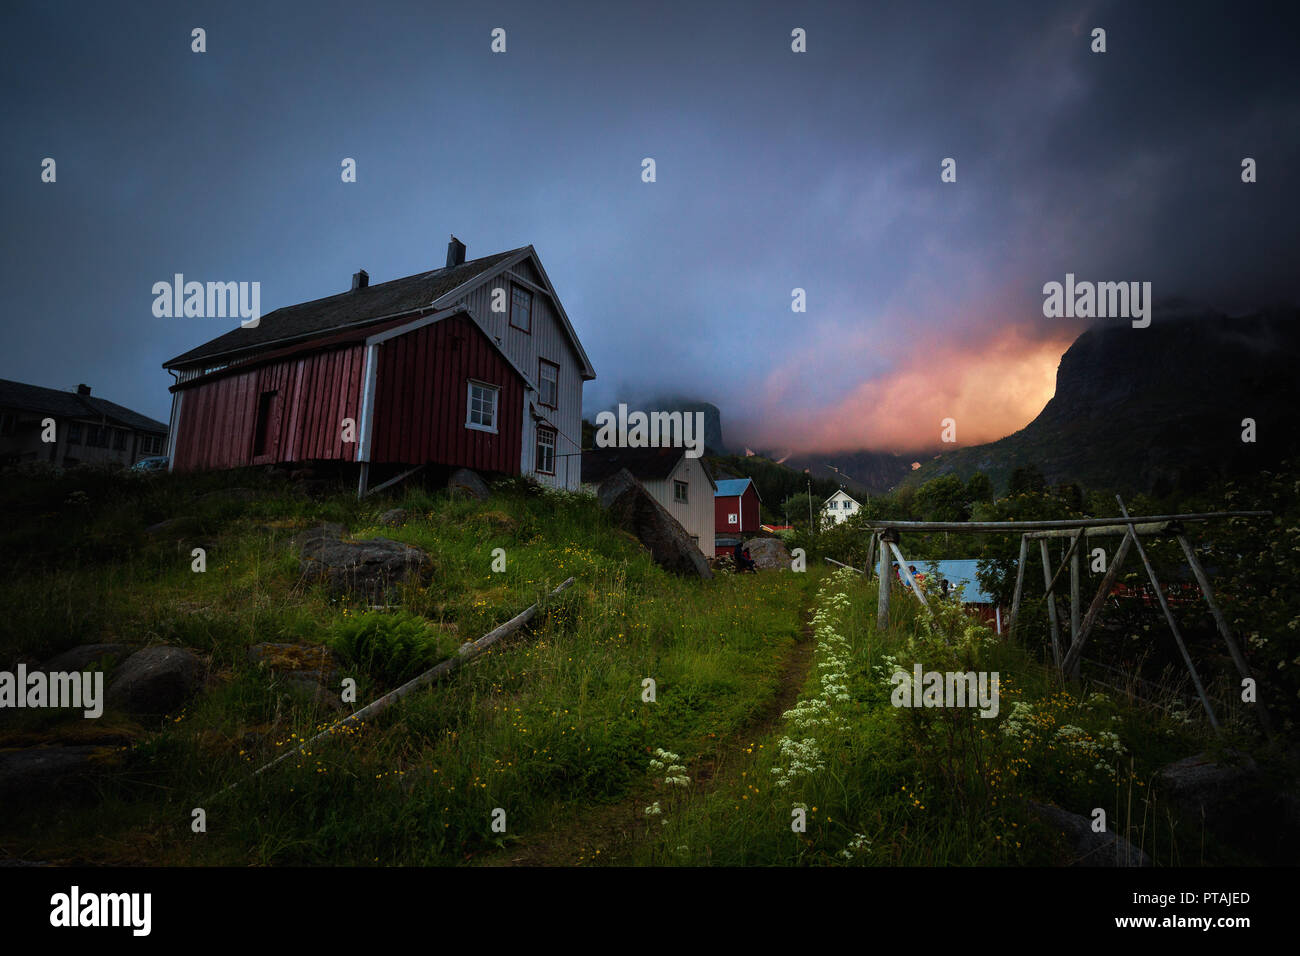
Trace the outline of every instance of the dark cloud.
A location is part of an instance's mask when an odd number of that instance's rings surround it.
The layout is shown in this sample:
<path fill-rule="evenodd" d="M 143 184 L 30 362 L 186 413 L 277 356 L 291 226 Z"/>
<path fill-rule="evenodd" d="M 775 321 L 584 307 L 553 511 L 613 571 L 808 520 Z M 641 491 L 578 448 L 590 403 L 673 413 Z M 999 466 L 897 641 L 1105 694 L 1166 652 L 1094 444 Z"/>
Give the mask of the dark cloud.
<path fill-rule="evenodd" d="M 9 296 L 0 376 L 59 388 L 91 382 L 99 393 L 162 419 L 169 409 L 162 361 L 224 330 L 219 320 L 153 319 L 151 284 L 179 272 L 198 279 L 262 281 L 263 310 L 343 290 L 360 266 L 377 282 L 439 265 L 449 231 L 469 242 L 470 256 L 535 243 L 601 375 L 587 393 L 593 409 L 630 395 L 679 391 L 721 404 L 729 434 L 752 444 L 933 444 L 934 416 L 950 406 L 963 442 L 1013 429 L 1031 417 L 1062 350 L 1083 327 L 1041 316 L 1042 284 L 1071 272 L 1083 278 L 1151 280 L 1157 298 L 1179 295 L 1232 310 L 1297 297 L 1299 123 L 1293 6 L 1239 4 L 992 4 L 811 5 L 468 5 L 314 3 L 183 10 L 169 4 L 17 6 L 0 41 L 7 124 L 0 165 L 7 220 L 0 272 Z M 489 30 L 507 28 L 508 54 L 489 54 Z M 59 160 L 57 185 L 38 182 L 42 157 Z M 1259 160 L 1259 183 L 1240 183 L 1241 157 Z M 358 159 L 358 184 L 339 183 L 342 157 Z M 191 27 L 207 29 L 208 53 L 189 53 Z M 808 54 L 788 51 L 793 26 L 808 30 Z M 640 183 L 641 157 L 657 159 L 658 183 Z M 939 183 L 942 158 L 958 160 L 958 183 Z M 1089 52 L 1089 32 L 1106 28 L 1108 53 Z M 790 312 L 792 288 L 807 289 L 808 313 Z"/>

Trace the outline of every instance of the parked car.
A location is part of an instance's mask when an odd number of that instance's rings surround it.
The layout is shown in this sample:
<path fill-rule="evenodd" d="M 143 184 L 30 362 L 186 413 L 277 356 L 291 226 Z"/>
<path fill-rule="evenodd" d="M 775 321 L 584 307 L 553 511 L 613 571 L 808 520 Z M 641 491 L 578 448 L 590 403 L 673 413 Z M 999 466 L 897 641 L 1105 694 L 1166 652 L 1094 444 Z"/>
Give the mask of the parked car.
<path fill-rule="evenodd" d="M 169 460 L 168 456 L 161 456 L 157 457 L 150 457 L 144 458 L 136 462 L 131 468 L 132 471 L 141 472 L 151 472 L 164 471 L 168 470 Z"/>

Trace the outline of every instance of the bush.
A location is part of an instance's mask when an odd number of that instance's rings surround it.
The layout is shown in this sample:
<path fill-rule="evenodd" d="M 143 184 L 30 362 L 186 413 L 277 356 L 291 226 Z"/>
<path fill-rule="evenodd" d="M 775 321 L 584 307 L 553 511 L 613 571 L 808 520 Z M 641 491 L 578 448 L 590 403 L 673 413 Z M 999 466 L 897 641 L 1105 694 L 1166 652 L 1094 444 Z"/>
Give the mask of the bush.
<path fill-rule="evenodd" d="M 454 639 L 417 615 L 401 611 L 395 613 L 367 612 L 348 616 L 333 626 L 326 643 L 348 661 L 386 685 L 400 684 L 416 676 L 455 652 Z"/>

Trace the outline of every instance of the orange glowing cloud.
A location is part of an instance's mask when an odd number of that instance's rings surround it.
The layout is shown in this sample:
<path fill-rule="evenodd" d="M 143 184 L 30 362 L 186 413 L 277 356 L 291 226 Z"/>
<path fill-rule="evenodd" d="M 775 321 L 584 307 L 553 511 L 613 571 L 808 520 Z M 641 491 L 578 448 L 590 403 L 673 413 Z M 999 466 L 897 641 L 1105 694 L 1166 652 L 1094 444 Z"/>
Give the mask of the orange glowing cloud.
<path fill-rule="evenodd" d="M 940 446 L 944 419 L 954 419 L 957 447 L 997 440 L 1023 427 L 1040 412 L 1054 393 L 1057 367 L 1073 336 L 1046 340 L 1030 338 L 1012 327 L 981 339 L 977 345 L 938 345 L 909 354 L 896 369 L 856 385 L 840 399 L 818 409 L 796 408 L 789 401 L 788 369 L 774 371 L 762 392 L 771 397 L 765 407 L 758 408 L 764 441 L 772 446 L 805 452 L 869 448 L 897 451 L 928 449 Z"/>

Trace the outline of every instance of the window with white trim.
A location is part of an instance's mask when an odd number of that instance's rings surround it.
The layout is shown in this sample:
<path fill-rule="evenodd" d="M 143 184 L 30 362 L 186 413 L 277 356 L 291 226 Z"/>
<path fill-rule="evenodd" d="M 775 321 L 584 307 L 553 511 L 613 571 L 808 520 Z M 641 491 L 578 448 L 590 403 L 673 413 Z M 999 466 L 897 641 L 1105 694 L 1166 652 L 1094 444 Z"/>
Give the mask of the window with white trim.
<path fill-rule="evenodd" d="M 728 524 L 739 524 L 739 517 L 737 513 L 728 513 Z"/>
<path fill-rule="evenodd" d="M 539 405 L 556 408 L 558 400 L 558 382 L 559 366 L 544 359 L 539 359 Z"/>
<path fill-rule="evenodd" d="M 556 430 L 540 425 L 537 429 L 536 441 L 535 470 L 538 474 L 555 475 Z"/>
<path fill-rule="evenodd" d="M 684 481 L 674 480 L 674 501 L 680 503 L 688 503 L 688 483 Z"/>
<path fill-rule="evenodd" d="M 468 428 L 496 433 L 497 429 L 497 417 L 499 388 L 490 384 L 469 380 L 467 403 L 468 408 L 466 426 Z"/>

